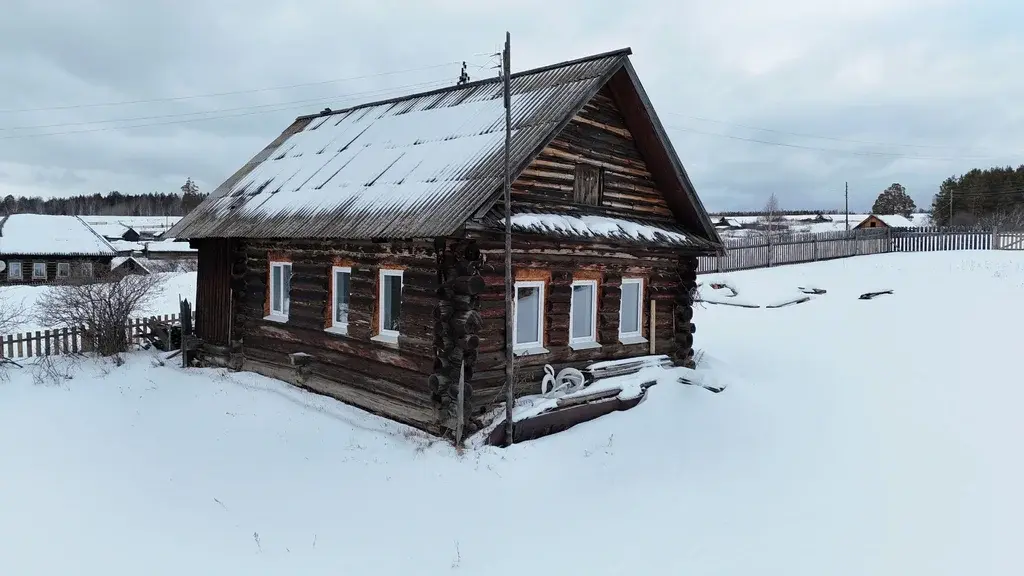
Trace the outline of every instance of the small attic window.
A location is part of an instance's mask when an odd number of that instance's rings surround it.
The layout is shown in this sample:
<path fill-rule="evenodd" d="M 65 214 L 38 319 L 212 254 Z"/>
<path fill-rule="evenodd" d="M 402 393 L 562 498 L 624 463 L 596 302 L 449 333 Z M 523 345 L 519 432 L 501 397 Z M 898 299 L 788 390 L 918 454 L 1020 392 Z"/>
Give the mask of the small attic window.
<path fill-rule="evenodd" d="M 575 165 L 573 202 L 579 204 L 600 205 L 603 191 L 603 169 L 600 167 L 583 163 L 579 163 Z"/>

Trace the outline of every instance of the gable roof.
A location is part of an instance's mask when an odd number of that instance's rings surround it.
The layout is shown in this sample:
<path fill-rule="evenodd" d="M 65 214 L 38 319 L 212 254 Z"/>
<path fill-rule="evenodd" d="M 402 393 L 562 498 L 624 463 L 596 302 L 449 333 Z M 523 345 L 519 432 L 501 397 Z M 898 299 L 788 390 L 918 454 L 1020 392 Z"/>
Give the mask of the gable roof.
<path fill-rule="evenodd" d="M 864 224 L 873 217 L 884 223 L 887 227 L 902 228 L 908 228 L 916 226 L 911 220 L 901 215 L 894 215 L 888 214 L 884 215 L 876 214 L 869 214 L 862 219 L 854 228 L 858 228 Z"/>
<path fill-rule="evenodd" d="M 115 256 L 115 250 L 107 241 L 77 216 L 26 214 L 15 214 L 5 217 L 0 223 L 0 255 L 53 256 Z"/>
<path fill-rule="evenodd" d="M 182 238 L 225 237 L 274 238 L 409 239 L 451 235 L 500 200 L 504 174 L 505 116 L 502 81 L 496 78 L 299 118 L 166 234 Z M 719 246 L 721 241 L 679 161 L 628 60 L 629 48 L 511 75 L 512 123 L 510 161 L 514 179 L 594 95 L 617 75 L 620 92 L 627 91 L 640 112 L 651 136 L 648 148 L 660 148 L 663 172 L 672 174 L 674 198 L 669 205 L 697 233 Z"/>

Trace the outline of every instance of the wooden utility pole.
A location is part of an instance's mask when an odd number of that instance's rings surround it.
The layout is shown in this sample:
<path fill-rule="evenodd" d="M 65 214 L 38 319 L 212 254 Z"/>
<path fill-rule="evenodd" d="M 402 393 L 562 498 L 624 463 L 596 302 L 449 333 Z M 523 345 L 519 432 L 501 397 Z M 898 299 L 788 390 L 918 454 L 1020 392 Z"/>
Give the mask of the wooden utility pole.
<path fill-rule="evenodd" d="M 514 339 L 514 321 L 512 261 L 511 186 L 510 149 L 511 145 L 511 104 L 510 81 L 510 33 L 507 31 L 502 63 L 505 116 L 504 177 L 504 195 L 505 227 L 504 241 L 505 259 L 505 336 L 506 422 L 506 438 L 509 445 L 514 442 L 513 435 L 514 426 L 513 417 L 514 399 L 514 355 L 513 351 Z"/>
<path fill-rule="evenodd" d="M 848 233 L 849 230 L 849 217 L 848 194 L 848 181 L 845 184 L 845 228 Z"/>

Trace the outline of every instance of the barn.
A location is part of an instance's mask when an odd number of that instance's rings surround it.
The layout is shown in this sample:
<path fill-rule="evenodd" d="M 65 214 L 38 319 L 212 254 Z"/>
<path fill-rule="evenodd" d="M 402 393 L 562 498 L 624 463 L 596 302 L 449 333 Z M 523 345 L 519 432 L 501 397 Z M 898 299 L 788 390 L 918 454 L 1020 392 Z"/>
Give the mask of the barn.
<path fill-rule="evenodd" d="M 188 240 L 199 251 L 195 333 L 203 341 L 198 355 L 205 364 L 228 366 L 282 379 L 437 435 L 449 434 L 459 423 L 473 431 L 502 400 L 505 381 L 504 184 L 505 108 L 501 81 L 491 79 L 298 118 L 166 234 Z M 519 392 L 536 393 L 545 363 L 559 368 L 652 354 L 668 354 L 680 365 L 693 365 L 692 301 L 698 256 L 724 253 L 722 242 L 659 121 L 624 49 L 511 75 L 511 149 L 514 304 L 512 334 Z M 453 386 L 464 374 L 467 410 L 458 422 Z"/>

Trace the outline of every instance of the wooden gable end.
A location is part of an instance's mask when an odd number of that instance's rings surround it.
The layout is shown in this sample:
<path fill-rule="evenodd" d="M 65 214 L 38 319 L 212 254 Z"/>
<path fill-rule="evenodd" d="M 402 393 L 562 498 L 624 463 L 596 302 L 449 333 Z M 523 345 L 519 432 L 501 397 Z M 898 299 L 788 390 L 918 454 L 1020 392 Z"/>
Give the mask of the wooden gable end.
<path fill-rule="evenodd" d="M 566 126 L 521 173 L 512 184 L 513 211 L 527 207 L 537 211 L 554 208 L 571 208 L 593 214 L 615 217 L 628 217 L 670 222 L 675 220 L 663 194 L 659 189 L 627 126 L 624 116 L 608 88 L 604 87 L 576 114 Z"/>

